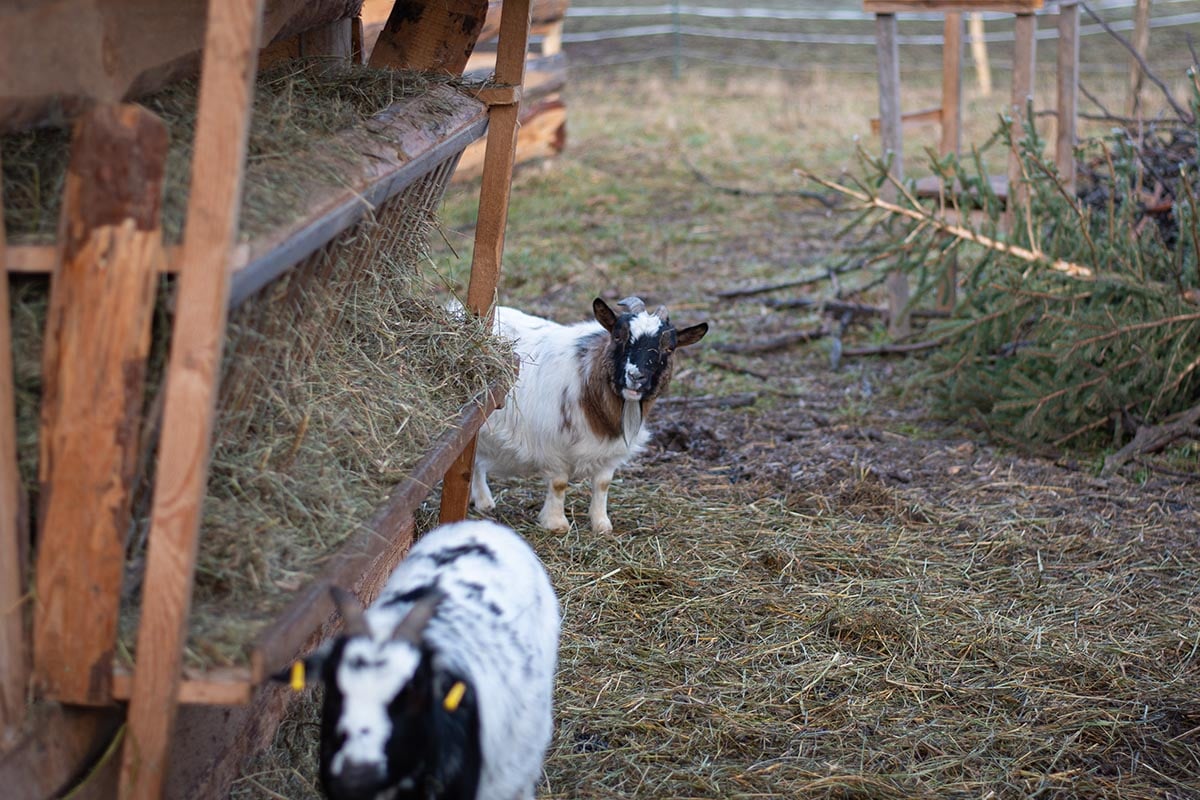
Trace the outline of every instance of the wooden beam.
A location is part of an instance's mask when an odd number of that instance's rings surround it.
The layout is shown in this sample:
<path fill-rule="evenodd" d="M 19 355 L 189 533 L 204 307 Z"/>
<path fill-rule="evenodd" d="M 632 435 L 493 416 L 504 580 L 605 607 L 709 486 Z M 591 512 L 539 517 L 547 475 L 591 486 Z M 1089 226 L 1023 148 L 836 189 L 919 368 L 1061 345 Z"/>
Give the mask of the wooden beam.
<path fill-rule="evenodd" d="M 1139 54 L 1144 56 L 1148 49 L 1150 37 L 1150 12 L 1151 4 L 1150 0 L 1136 0 L 1134 12 L 1134 30 L 1131 42 L 1133 49 Z M 1127 116 L 1131 118 L 1138 118 L 1141 112 L 1141 93 L 1145 76 L 1137 58 L 1130 55 L 1129 93 L 1127 103 Z"/>
<path fill-rule="evenodd" d="M 902 113 L 900 119 L 902 125 L 943 123 L 944 110 L 941 106 Z M 873 135 L 881 135 L 882 125 L 880 118 L 874 116 L 870 121 L 870 127 Z"/>
<path fill-rule="evenodd" d="M 324 57 L 336 61 L 350 61 L 353 51 L 352 18 L 342 18 L 299 34 L 300 54 L 304 57 Z"/>
<path fill-rule="evenodd" d="M 382 68 L 425 70 L 461 74 L 473 50 L 486 19 L 488 0 L 397 0 L 377 39 L 369 61 L 371 67 Z"/>
<path fill-rule="evenodd" d="M 29 652 L 25 626 L 25 582 L 23 557 L 25 528 L 21 520 L 21 477 L 18 469 L 15 394 L 8 281 L 5 265 L 5 231 L 3 223 L 3 187 L 0 183 L 0 752 L 15 742 L 25 716 L 29 666 Z"/>
<path fill-rule="evenodd" d="M 890 159 L 890 173 L 897 182 L 903 181 L 903 139 L 900 106 L 900 80 L 897 20 L 893 13 L 876 14 L 876 35 L 879 75 L 879 94 L 882 148 L 885 159 Z M 907 335 L 910 325 L 907 312 L 909 293 L 907 277 L 901 270 L 892 270 L 886 278 L 889 313 L 889 333 L 894 337 Z M 887 182 L 881 189 L 881 194 L 887 199 L 894 199 L 896 192 L 895 186 Z"/>
<path fill-rule="evenodd" d="M 181 704 L 212 705 L 243 705 L 250 701 L 254 687 L 250 670 L 246 668 L 231 667 L 211 670 L 201 673 L 185 669 L 179 683 L 177 702 Z M 134 689 L 133 676 L 129 671 L 114 667 L 112 682 L 112 695 L 115 700 L 127 701 L 132 698 Z"/>
<path fill-rule="evenodd" d="M 1008 202 L 1005 217 L 1006 223 L 1011 222 L 1014 209 L 1025 205 L 1028 197 L 1028 189 L 1022 177 L 1022 169 L 1018 146 L 1027 117 L 1027 107 L 1032 102 L 1034 89 L 1033 82 L 1036 66 L 1036 17 L 1031 13 L 1016 15 L 1014 27 L 1014 46 L 1012 88 L 1009 112 L 1012 123 L 1013 146 L 1010 150 L 1008 169 Z"/>
<path fill-rule="evenodd" d="M 1079 58 L 1079 8 L 1077 0 L 1061 0 L 1058 22 L 1057 71 L 1057 113 L 1055 158 L 1056 166 L 1068 195 L 1074 196 L 1076 181 L 1075 147 L 1077 139 Z"/>
<path fill-rule="evenodd" d="M 42 503 L 39 516 L 34 637 L 35 679 L 44 693 L 58 701 L 98 706 L 111 703 L 111 667 L 115 646 L 126 541 L 130 526 L 146 365 L 154 306 L 154 278 L 164 262 L 160 210 L 168 141 L 166 125 L 142 106 L 100 105 L 82 115 L 75 126 L 60 225 L 63 253 L 52 279 L 44 347 L 39 469 Z"/>
<path fill-rule="evenodd" d="M 121 775 L 121 795 L 124 800 L 149 800 L 162 796 L 166 759 L 175 720 L 183 650 L 191 601 L 202 500 L 205 495 L 211 437 L 225 331 L 229 284 L 228 265 L 236 239 L 259 38 L 264 0 L 211 0 L 207 23 L 183 253 L 166 386 L 166 397 L 148 544 L 134 678 Z"/>
<path fill-rule="evenodd" d="M 963 21 L 961 12 L 953 11 L 946 13 L 944 20 L 943 68 L 942 79 L 941 134 L 939 152 L 943 155 L 960 152 L 961 144 L 961 122 L 962 100 L 961 96 L 963 44 Z"/>
<path fill-rule="evenodd" d="M 885 14 L 924 12 L 977 12 L 988 11 L 1010 13 L 1031 13 L 1043 8 L 1043 0 L 864 0 L 863 9 L 866 13 Z"/>

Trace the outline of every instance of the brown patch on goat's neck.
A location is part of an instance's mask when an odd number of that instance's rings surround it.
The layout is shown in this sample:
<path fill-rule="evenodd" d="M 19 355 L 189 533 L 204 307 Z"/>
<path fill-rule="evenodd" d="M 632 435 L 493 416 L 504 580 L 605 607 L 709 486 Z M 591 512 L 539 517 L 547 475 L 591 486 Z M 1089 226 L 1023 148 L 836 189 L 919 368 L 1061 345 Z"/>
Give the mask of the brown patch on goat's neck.
<path fill-rule="evenodd" d="M 581 406 L 590 429 L 599 438 L 615 439 L 622 436 L 622 422 L 623 400 L 613 389 L 612 361 L 610 349 L 611 338 L 599 336 L 596 343 L 588 349 L 586 360 L 590 365 L 585 377 L 581 398 Z"/>

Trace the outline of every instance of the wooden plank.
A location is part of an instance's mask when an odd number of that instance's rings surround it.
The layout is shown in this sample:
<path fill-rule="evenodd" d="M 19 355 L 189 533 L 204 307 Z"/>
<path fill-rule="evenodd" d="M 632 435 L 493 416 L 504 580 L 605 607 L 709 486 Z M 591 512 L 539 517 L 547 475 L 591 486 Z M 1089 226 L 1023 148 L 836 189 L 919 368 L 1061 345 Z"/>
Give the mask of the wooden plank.
<path fill-rule="evenodd" d="M 1057 113 L 1055 158 L 1056 166 L 1068 195 L 1074 196 L 1077 176 L 1076 171 L 1075 148 L 1077 137 L 1078 109 L 1079 43 L 1079 8 L 1077 0 L 1061 0 L 1058 22 L 1057 71 Z"/>
<path fill-rule="evenodd" d="M 561 22 L 567 11 L 569 4 L 569 0 L 530 0 L 530 32 L 537 28 L 548 29 L 552 24 Z M 503 2 L 499 0 L 490 0 L 485 23 L 479 37 L 480 42 L 489 41 L 499 35 Z"/>
<path fill-rule="evenodd" d="M 36 274 L 53 274 L 60 260 L 61 253 L 57 245 L 14 245 L 7 246 L 7 271 L 11 274 L 21 273 Z M 177 270 L 177 263 L 179 259 L 179 250 L 177 246 L 169 245 L 164 247 L 166 254 L 165 258 L 154 265 L 155 271 L 174 274 Z"/>
<path fill-rule="evenodd" d="M 75 127 L 65 184 L 61 228 L 63 254 L 52 280 L 43 353 L 43 380 L 39 453 L 40 510 L 34 635 L 35 679 L 45 695 L 64 702 L 95 705 L 109 703 L 126 540 L 130 525 L 145 374 L 154 304 L 154 278 L 164 259 L 159 218 L 168 142 L 166 124 L 140 105 L 101 105 L 82 115 Z"/>
<path fill-rule="evenodd" d="M 135 670 L 121 774 L 121 796 L 127 800 L 159 798 L 162 793 L 166 757 L 173 728 L 194 575 L 202 498 L 205 493 L 214 410 L 224 338 L 229 284 L 228 263 L 236 238 L 263 0 L 211 0 L 206 34 L 181 274 L 167 375 L 163 425 L 147 549 Z"/>
<path fill-rule="evenodd" d="M 304 57 L 326 57 L 336 61 L 350 61 L 353 52 L 352 31 L 352 18 L 343 18 L 299 34 L 300 54 Z"/>
<path fill-rule="evenodd" d="M 898 182 L 903 180 L 903 139 L 900 106 L 900 80 L 897 19 L 893 14 L 876 14 L 876 35 L 879 71 L 879 91 L 882 149 L 885 158 L 891 158 L 889 172 Z M 888 293 L 889 321 L 889 333 L 894 337 L 907 335 L 910 325 L 907 310 L 909 298 L 908 280 L 902 271 L 892 270 L 885 280 Z M 886 182 L 880 191 L 885 200 L 895 199 L 897 187 Z"/>
<path fill-rule="evenodd" d="M 864 0 L 863 9 L 866 13 L 887 14 L 922 12 L 981 12 L 986 11 L 1012 13 L 1031 13 L 1042 8 L 1045 0 Z"/>
<path fill-rule="evenodd" d="M 0 753 L 15 742 L 25 716 L 30 659 L 25 627 L 24 528 L 21 519 L 21 479 L 18 466 L 14 377 L 8 281 L 4 262 L 6 254 L 2 186 L 0 184 Z"/>
<path fill-rule="evenodd" d="M 1028 189 L 1022 177 L 1022 170 L 1017 143 L 1023 135 L 1023 130 L 1027 114 L 1027 107 L 1033 98 L 1033 78 L 1036 67 L 1036 17 L 1032 14 L 1020 14 L 1015 17 L 1014 31 L 1015 39 L 1014 46 L 1012 88 L 1009 112 L 1013 123 L 1013 146 L 1010 151 L 1008 169 L 1009 198 L 1005 218 L 1006 224 L 1011 221 L 1013 209 L 1025 205 L 1028 195 Z"/>
<path fill-rule="evenodd" d="M 976 12 L 969 14 L 968 25 L 973 63 L 975 68 L 980 94 L 984 97 L 990 96 L 993 88 L 992 77 L 985 36 L 983 15 Z"/>
<path fill-rule="evenodd" d="M 550 158 L 559 154 L 565 149 L 567 112 L 565 105 L 557 94 L 535 103 L 522 102 L 519 117 L 519 127 L 514 163 L 518 165 L 539 159 Z M 475 179 L 481 174 L 485 152 L 485 142 L 475 142 L 464 151 L 452 180 L 458 182 Z"/>
<path fill-rule="evenodd" d="M 411 525 L 415 510 L 507 393 L 509 385 L 505 383 L 494 387 L 478 402 L 470 402 L 463 410 L 456 424 L 441 434 L 409 477 L 399 484 L 386 501 L 364 526 L 362 532 L 349 539 L 331 558 L 321 576 L 306 587 L 280 616 L 260 636 L 252 654 L 252 676 L 257 683 L 288 665 L 334 611 L 328 593 L 331 585 L 350 587 L 360 580 L 366 568 L 390 547 Z"/>
<path fill-rule="evenodd" d="M 377 39 L 369 60 L 371 67 L 424 70 L 461 74 L 483 27 L 487 12 L 487 0 L 400 0 L 393 8 Z"/>
<path fill-rule="evenodd" d="M 178 688 L 177 702 L 181 704 L 226 705 L 242 705 L 250 702 L 254 687 L 250 670 L 244 667 L 228 667 L 199 672 L 184 668 Z M 133 675 L 127 670 L 117 666 L 113 670 L 112 695 L 115 700 L 128 701 L 133 696 Z"/>
<path fill-rule="evenodd" d="M 71 116 L 94 101 L 115 102 L 147 94 L 181 77 L 196 74 L 204 33 L 208 0 L 73 0 L 54 2 L 0 3 L 0 130 L 13 130 L 56 116 Z M 326 22 L 356 16 L 363 0 L 270 0 L 256 47 L 292 37 Z"/>
<path fill-rule="evenodd" d="M 19 800 L 38 800 L 61 797 L 85 772 L 98 756 L 102 754 L 118 733 L 123 715 L 118 708 L 78 708 L 49 703 L 39 703 L 32 707 L 26 733 L 15 745 L 0 753 L 0 786 L 4 786 L 4 797 Z"/>
<path fill-rule="evenodd" d="M 1134 11 L 1134 30 L 1130 43 L 1135 51 L 1144 57 L 1148 49 L 1150 37 L 1150 0 L 1136 0 Z M 1141 94 L 1145 76 L 1138 59 L 1131 55 L 1130 60 L 1129 91 L 1127 103 L 1127 116 L 1135 119 L 1139 117 L 1141 112 Z"/>

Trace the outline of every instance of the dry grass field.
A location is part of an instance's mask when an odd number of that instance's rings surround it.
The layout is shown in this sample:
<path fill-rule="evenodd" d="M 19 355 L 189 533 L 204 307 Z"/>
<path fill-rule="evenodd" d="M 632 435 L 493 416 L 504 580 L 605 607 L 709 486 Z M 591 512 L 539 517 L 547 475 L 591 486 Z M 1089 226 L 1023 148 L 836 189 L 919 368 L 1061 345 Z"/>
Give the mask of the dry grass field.
<path fill-rule="evenodd" d="M 877 148 L 868 126 L 877 104 L 872 77 L 817 69 L 791 74 L 690 69 L 677 83 L 664 66 L 591 70 L 577 61 L 570 79 L 568 150 L 555 164 L 524 169 L 514 183 L 501 300 L 566 322 L 583 318 L 594 295 L 614 299 L 633 293 L 670 306 L 675 322 L 711 321 L 710 337 L 680 359 L 671 398 L 655 410 L 651 451 L 619 475 L 609 504 L 616 532 L 599 538 L 587 530 L 586 489 L 568 493 L 571 533 L 553 536 L 535 528 L 542 488 L 534 481 L 497 483 L 497 517 L 525 534 L 545 560 L 560 596 L 564 618 L 555 735 L 540 798 L 1200 798 L 1200 514 L 1194 441 L 1112 478 L 1098 476 L 1104 452 L 1023 453 L 997 444 L 962 422 L 932 417 L 918 358 L 845 357 L 834 371 L 826 341 L 752 356 L 721 348 L 814 325 L 814 315 L 766 306 L 764 297 L 830 296 L 828 281 L 738 300 L 718 296 L 727 289 L 822 274 L 838 265 L 844 216 L 809 197 L 792 172 L 799 165 L 833 176 L 856 167 L 855 148 Z M 280 731 L 277 747 L 249 767 L 235 787 L 235 798 L 315 798 L 315 711 L 310 697 Z M 474 186 L 451 195 L 429 266 L 460 291 L 469 265 Z M 1005 98 L 968 95 L 966 142 L 986 140 Z M 931 106 L 938 90 L 932 83 L 906 88 L 906 107 Z M 908 144 L 914 174 L 921 147 L 935 143 L 936 131 L 912 130 Z M 856 326 L 846 344 L 880 342 L 880 328 Z M 1123 83 L 1087 87 L 1120 108 Z"/>

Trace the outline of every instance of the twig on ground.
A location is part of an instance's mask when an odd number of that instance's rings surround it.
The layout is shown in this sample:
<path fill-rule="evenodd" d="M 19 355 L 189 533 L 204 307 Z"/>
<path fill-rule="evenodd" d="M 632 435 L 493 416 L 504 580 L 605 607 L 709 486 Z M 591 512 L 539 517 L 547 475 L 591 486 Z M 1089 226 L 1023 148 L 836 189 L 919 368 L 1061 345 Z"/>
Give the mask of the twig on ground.
<path fill-rule="evenodd" d="M 660 405 L 684 405 L 689 407 L 724 408 L 737 408 L 753 405 L 761 393 L 754 391 L 719 395 L 710 394 L 695 396 L 669 396 L 660 400 Z"/>
<path fill-rule="evenodd" d="M 705 185 L 715 190 L 735 196 L 752 197 L 800 197 L 814 200 L 820 203 L 827 209 L 837 208 L 839 198 L 835 196 L 807 190 L 754 190 L 717 184 L 690 161 L 687 155 L 682 154 L 683 161 L 695 178 Z"/>
<path fill-rule="evenodd" d="M 906 354 L 935 348 L 947 343 L 945 338 L 902 344 L 886 344 L 872 347 L 858 348 L 848 348 L 843 350 L 843 356 L 850 357 L 881 355 L 895 355 Z"/>
<path fill-rule="evenodd" d="M 783 299 L 768 299 L 763 303 L 767 306 L 778 309 L 789 309 L 818 307 L 822 310 L 832 313 L 848 312 L 857 316 L 888 316 L 888 309 L 881 307 L 835 300 L 804 297 Z M 948 310 L 930 309 L 915 309 L 909 312 L 912 317 L 937 318 L 948 318 L 952 315 Z"/>
<path fill-rule="evenodd" d="M 1200 404 L 1161 424 L 1152 426 L 1140 426 L 1132 440 L 1117 452 L 1107 457 L 1101 472 L 1102 477 L 1108 477 L 1129 461 L 1141 456 L 1158 451 L 1178 439 L 1186 437 L 1200 438 Z"/>
<path fill-rule="evenodd" d="M 743 374 L 763 380 L 767 380 L 771 378 L 769 374 L 738 365 L 727 362 L 710 359 L 705 359 L 705 363 L 709 366 L 739 374 Z"/>
<path fill-rule="evenodd" d="M 762 353 L 769 352 L 816 340 L 829 335 L 830 331 L 822 326 L 808 331 L 797 331 L 771 338 L 743 344 L 730 344 L 720 345 L 716 348 L 722 352 L 741 353 Z"/>

